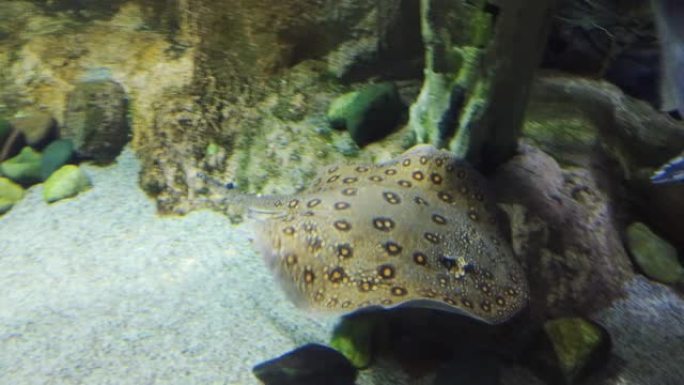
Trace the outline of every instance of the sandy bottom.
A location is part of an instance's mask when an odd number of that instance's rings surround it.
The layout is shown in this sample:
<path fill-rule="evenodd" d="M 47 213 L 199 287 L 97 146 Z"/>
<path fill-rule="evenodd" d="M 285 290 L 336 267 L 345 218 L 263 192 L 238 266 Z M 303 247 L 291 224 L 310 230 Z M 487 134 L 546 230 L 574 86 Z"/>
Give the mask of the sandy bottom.
<path fill-rule="evenodd" d="M 251 372 L 252 365 L 283 353 L 303 343 L 327 340 L 333 319 L 314 319 L 297 309 L 286 300 L 260 258 L 251 247 L 245 227 L 231 225 L 225 217 L 213 212 L 196 212 L 183 217 L 160 217 L 156 215 L 154 204 L 137 186 L 139 165 L 130 150 L 126 150 L 114 166 L 103 168 L 84 165 L 84 170 L 92 179 L 94 188 L 78 197 L 48 205 L 41 200 L 42 186 L 31 187 L 26 198 L 0 219 L 0 384 L 258 384 Z"/>

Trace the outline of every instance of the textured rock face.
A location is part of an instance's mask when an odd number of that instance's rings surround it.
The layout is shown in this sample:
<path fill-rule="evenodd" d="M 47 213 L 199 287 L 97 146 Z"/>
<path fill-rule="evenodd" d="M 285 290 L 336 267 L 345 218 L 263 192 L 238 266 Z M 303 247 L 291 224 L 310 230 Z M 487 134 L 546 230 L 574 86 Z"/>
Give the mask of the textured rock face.
<path fill-rule="evenodd" d="M 597 170 L 575 169 L 562 170 L 550 156 L 530 146 L 523 146 L 520 154 L 501 168 L 495 178 L 496 188 L 499 200 L 509 215 L 512 231 L 512 244 L 515 252 L 527 266 L 531 290 L 531 304 L 533 313 L 546 316 L 557 316 L 572 313 L 584 313 L 599 309 L 621 294 L 623 283 L 633 275 L 629 259 L 623 247 L 616 225 L 614 214 L 617 210 L 610 190 L 605 182 L 606 175 L 597 174 Z"/>
<path fill-rule="evenodd" d="M 73 91 L 69 94 L 61 136 L 66 139 L 71 140 L 78 155 L 104 163 L 113 161 L 120 152 L 129 139 L 129 126 L 127 120 L 127 99 L 125 91 L 121 85 L 111 80 L 102 79 L 79 82 Z"/>

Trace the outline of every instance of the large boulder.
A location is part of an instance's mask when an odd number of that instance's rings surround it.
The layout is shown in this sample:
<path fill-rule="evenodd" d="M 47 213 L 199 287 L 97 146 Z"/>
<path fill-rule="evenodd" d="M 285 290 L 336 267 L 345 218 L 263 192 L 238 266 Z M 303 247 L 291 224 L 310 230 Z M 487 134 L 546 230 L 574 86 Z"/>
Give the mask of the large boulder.
<path fill-rule="evenodd" d="M 129 126 L 127 120 L 127 102 L 126 93 L 121 85 L 111 79 L 93 79 L 78 83 L 68 97 L 64 121 L 64 126 L 61 133 L 62 138 L 71 140 L 78 155 L 82 157 L 91 158 L 104 164 L 113 161 L 120 152 L 129 139 Z"/>

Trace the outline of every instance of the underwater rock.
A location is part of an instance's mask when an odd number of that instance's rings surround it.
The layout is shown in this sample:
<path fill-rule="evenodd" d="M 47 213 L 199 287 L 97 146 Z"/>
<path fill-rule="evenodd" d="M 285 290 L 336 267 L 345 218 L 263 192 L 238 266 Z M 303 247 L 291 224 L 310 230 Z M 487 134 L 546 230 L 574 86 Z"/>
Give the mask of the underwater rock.
<path fill-rule="evenodd" d="M 46 202 L 51 203 L 63 199 L 75 196 L 81 192 L 85 191 L 91 187 L 91 183 L 87 175 L 76 165 L 65 165 L 53 173 L 44 183 L 43 197 Z"/>
<path fill-rule="evenodd" d="M 85 80 L 76 84 L 74 90 L 69 94 L 61 137 L 72 141 L 76 152 L 79 156 L 93 159 L 98 162 L 107 163 L 113 161 L 120 152 L 129 139 L 129 129 L 127 119 L 127 100 L 125 91 L 122 86 L 113 80 L 106 79 Z"/>
<path fill-rule="evenodd" d="M 684 376 L 684 367 L 682 363 L 682 354 L 684 347 L 684 319 L 681 314 L 684 307 L 684 298 L 671 287 L 652 281 L 641 275 L 636 275 L 634 279 L 626 284 L 624 297 L 614 302 L 611 306 L 592 315 L 592 320 L 603 326 L 611 336 L 612 346 L 612 356 L 603 372 L 610 374 L 603 378 L 587 378 L 587 385 L 614 385 L 635 384 L 646 385 L 681 384 Z"/>
<path fill-rule="evenodd" d="M 344 356 L 335 350 L 318 344 L 307 344 L 281 356 L 257 365 L 253 369 L 254 375 L 266 385 L 353 385 L 357 375 L 357 370 Z"/>
<path fill-rule="evenodd" d="M 458 355 L 441 367 L 437 372 L 433 385 L 500 385 L 500 361 L 494 354 L 480 351 L 461 351 Z"/>
<path fill-rule="evenodd" d="M 57 127 L 55 119 L 49 113 L 36 109 L 31 109 L 22 112 L 11 120 L 12 127 L 20 132 L 23 136 L 27 144 L 35 148 L 39 148 L 45 143 L 55 138 L 57 134 Z"/>
<path fill-rule="evenodd" d="M 678 258 L 677 251 L 672 245 L 652 232 L 644 223 L 637 222 L 630 225 L 626 231 L 626 238 L 630 253 L 635 262 L 644 273 L 650 278 L 663 283 L 673 284 L 684 279 L 684 270 Z"/>
<path fill-rule="evenodd" d="M 344 355 L 355 367 L 361 369 L 366 368 L 372 363 L 374 351 L 376 349 L 375 342 L 376 337 L 375 334 L 378 330 L 378 318 L 367 315 L 360 315 L 355 313 L 342 317 L 333 330 L 331 339 L 330 346 Z"/>
<path fill-rule="evenodd" d="M 346 128 L 356 143 L 361 146 L 382 138 L 392 131 L 398 124 L 406 107 L 401 101 L 396 84 L 389 83 L 370 84 L 357 91 L 351 92 L 341 96 L 332 102 L 327 113 L 327 118 L 332 126 L 339 129 Z"/>
<path fill-rule="evenodd" d="M 608 332 L 598 324 L 582 318 L 573 317 L 550 320 L 544 323 L 543 329 L 535 346 L 533 355 L 529 357 L 531 364 L 538 373 L 550 383 L 558 383 L 573 384 L 587 375 L 592 371 L 604 365 L 610 353 L 611 342 Z"/>
<path fill-rule="evenodd" d="M 12 180 L 18 183 L 27 185 L 40 182 L 42 180 L 40 171 L 42 158 L 41 154 L 27 146 L 23 148 L 19 154 L 12 158 L 0 163 L 0 173 Z"/>
<path fill-rule="evenodd" d="M 518 155 L 499 169 L 493 179 L 498 201 L 509 216 L 513 249 L 518 258 L 527 266 L 531 292 L 530 305 L 533 314 L 542 318 L 557 317 L 577 311 L 586 312 L 602 308 L 621 295 L 624 283 L 633 276 L 632 265 L 626 252 L 614 217 L 619 208 L 611 198 L 610 177 L 605 175 L 605 170 L 576 168 L 562 169 L 555 160 L 538 149 L 522 143 Z"/>
<path fill-rule="evenodd" d="M 61 139 L 52 142 L 43 150 L 40 171 L 42 180 L 46 180 L 51 174 L 69 161 L 73 154 L 73 143 L 69 140 L 65 139 Z"/>
<path fill-rule="evenodd" d="M 19 185 L 4 177 L 0 177 L 0 214 L 4 214 L 5 212 L 9 211 L 14 204 L 23 198 L 24 192 L 23 188 Z"/>

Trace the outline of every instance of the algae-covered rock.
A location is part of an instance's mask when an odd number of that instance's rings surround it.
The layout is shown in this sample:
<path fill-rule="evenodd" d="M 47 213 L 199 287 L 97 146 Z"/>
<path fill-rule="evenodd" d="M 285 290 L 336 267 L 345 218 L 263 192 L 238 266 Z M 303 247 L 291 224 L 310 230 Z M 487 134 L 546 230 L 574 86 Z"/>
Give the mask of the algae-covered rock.
<path fill-rule="evenodd" d="M 0 164 L 0 173 L 17 183 L 26 184 L 38 183 L 41 179 L 40 171 L 42 155 L 28 146 L 23 148 L 19 154 L 12 158 L 8 159 Z"/>
<path fill-rule="evenodd" d="M 4 177 L 0 177 L 0 214 L 4 214 L 6 212 L 17 202 L 23 198 L 24 192 L 23 188 L 19 185 Z"/>
<path fill-rule="evenodd" d="M 355 367 L 360 369 L 367 368 L 372 362 L 374 350 L 374 332 L 376 329 L 377 319 L 373 317 L 355 317 L 352 315 L 342 318 L 333 331 L 330 343 L 329 345 L 344 355 Z"/>
<path fill-rule="evenodd" d="M 627 228 L 627 243 L 631 254 L 635 262 L 644 273 L 650 278 L 663 283 L 672 284 L 684 279 L 684 270 L 678 258 L 677 251 L 672 245 L 652 232 L 645 224 L 639 222 L 635 222 Z"/>
<path fill-rule="evenodd" d="M 62 137 L 73 142 L 76 153 L 81 156 L 95 159 L 96 161 L 105 163 L 114 160 L 128 141 L 129 129 L 127 119 L 127 101 L 125 91 L 121 85 L 109 79 L 96 79 L 83 81 L 77 84 L 74 90 L 69 94 L 62 133 Z"/>
<path fill-rule="evenodd" d="M 40 171 L 42 180 L 46 180 L 51 174 L 69 161 L 73 154 L 73 143 L 69 140 L 65 139 L 61 139 L 52 142 L 43 150 Z"/>
<path fill-rule="evenodd" d="M 320 384 L 341 385 L 353 385 L 357 375 L 357 370 L 338 352 L 333 349 L 317 344 L 308 344 L 281 356 L 258 365 L 253 368 L 254 375 L 266 385 L 316 385 Z"/>
<path fill-rule="evenodd" d="M 66 198 L 72 197 L 90 188 L 91 182 L 85 173 L 77 165 L 65 165 L 56 171 L 45 181 L 43 193 L 45 201 L 51 203 Z"/>
<path fill-rule="evenodd" d="M 391 132 L 399 122 L 406 108 L 401 100 L 396 86 L 392 83 L 381 83 L 369 85 L 359 90 L 345 94 L 332 102 L 328 110 L 327 117 L 331 125 L 336 128 L 346 128 L 355 142 L 361 146 L 382 138 Z"/>
<path fill-rule="evenodd" d="M 607 332 L 597 324 L 579 317 L 569 317 L 550 320 L 543 325 L 543 331 L 533 359 L 536 367 L 550 383 L 559 383 L 572 384 L 589 374 L 593 370 L 603 365 L 606 361 L 610 351 L 610 337 Z"/>

